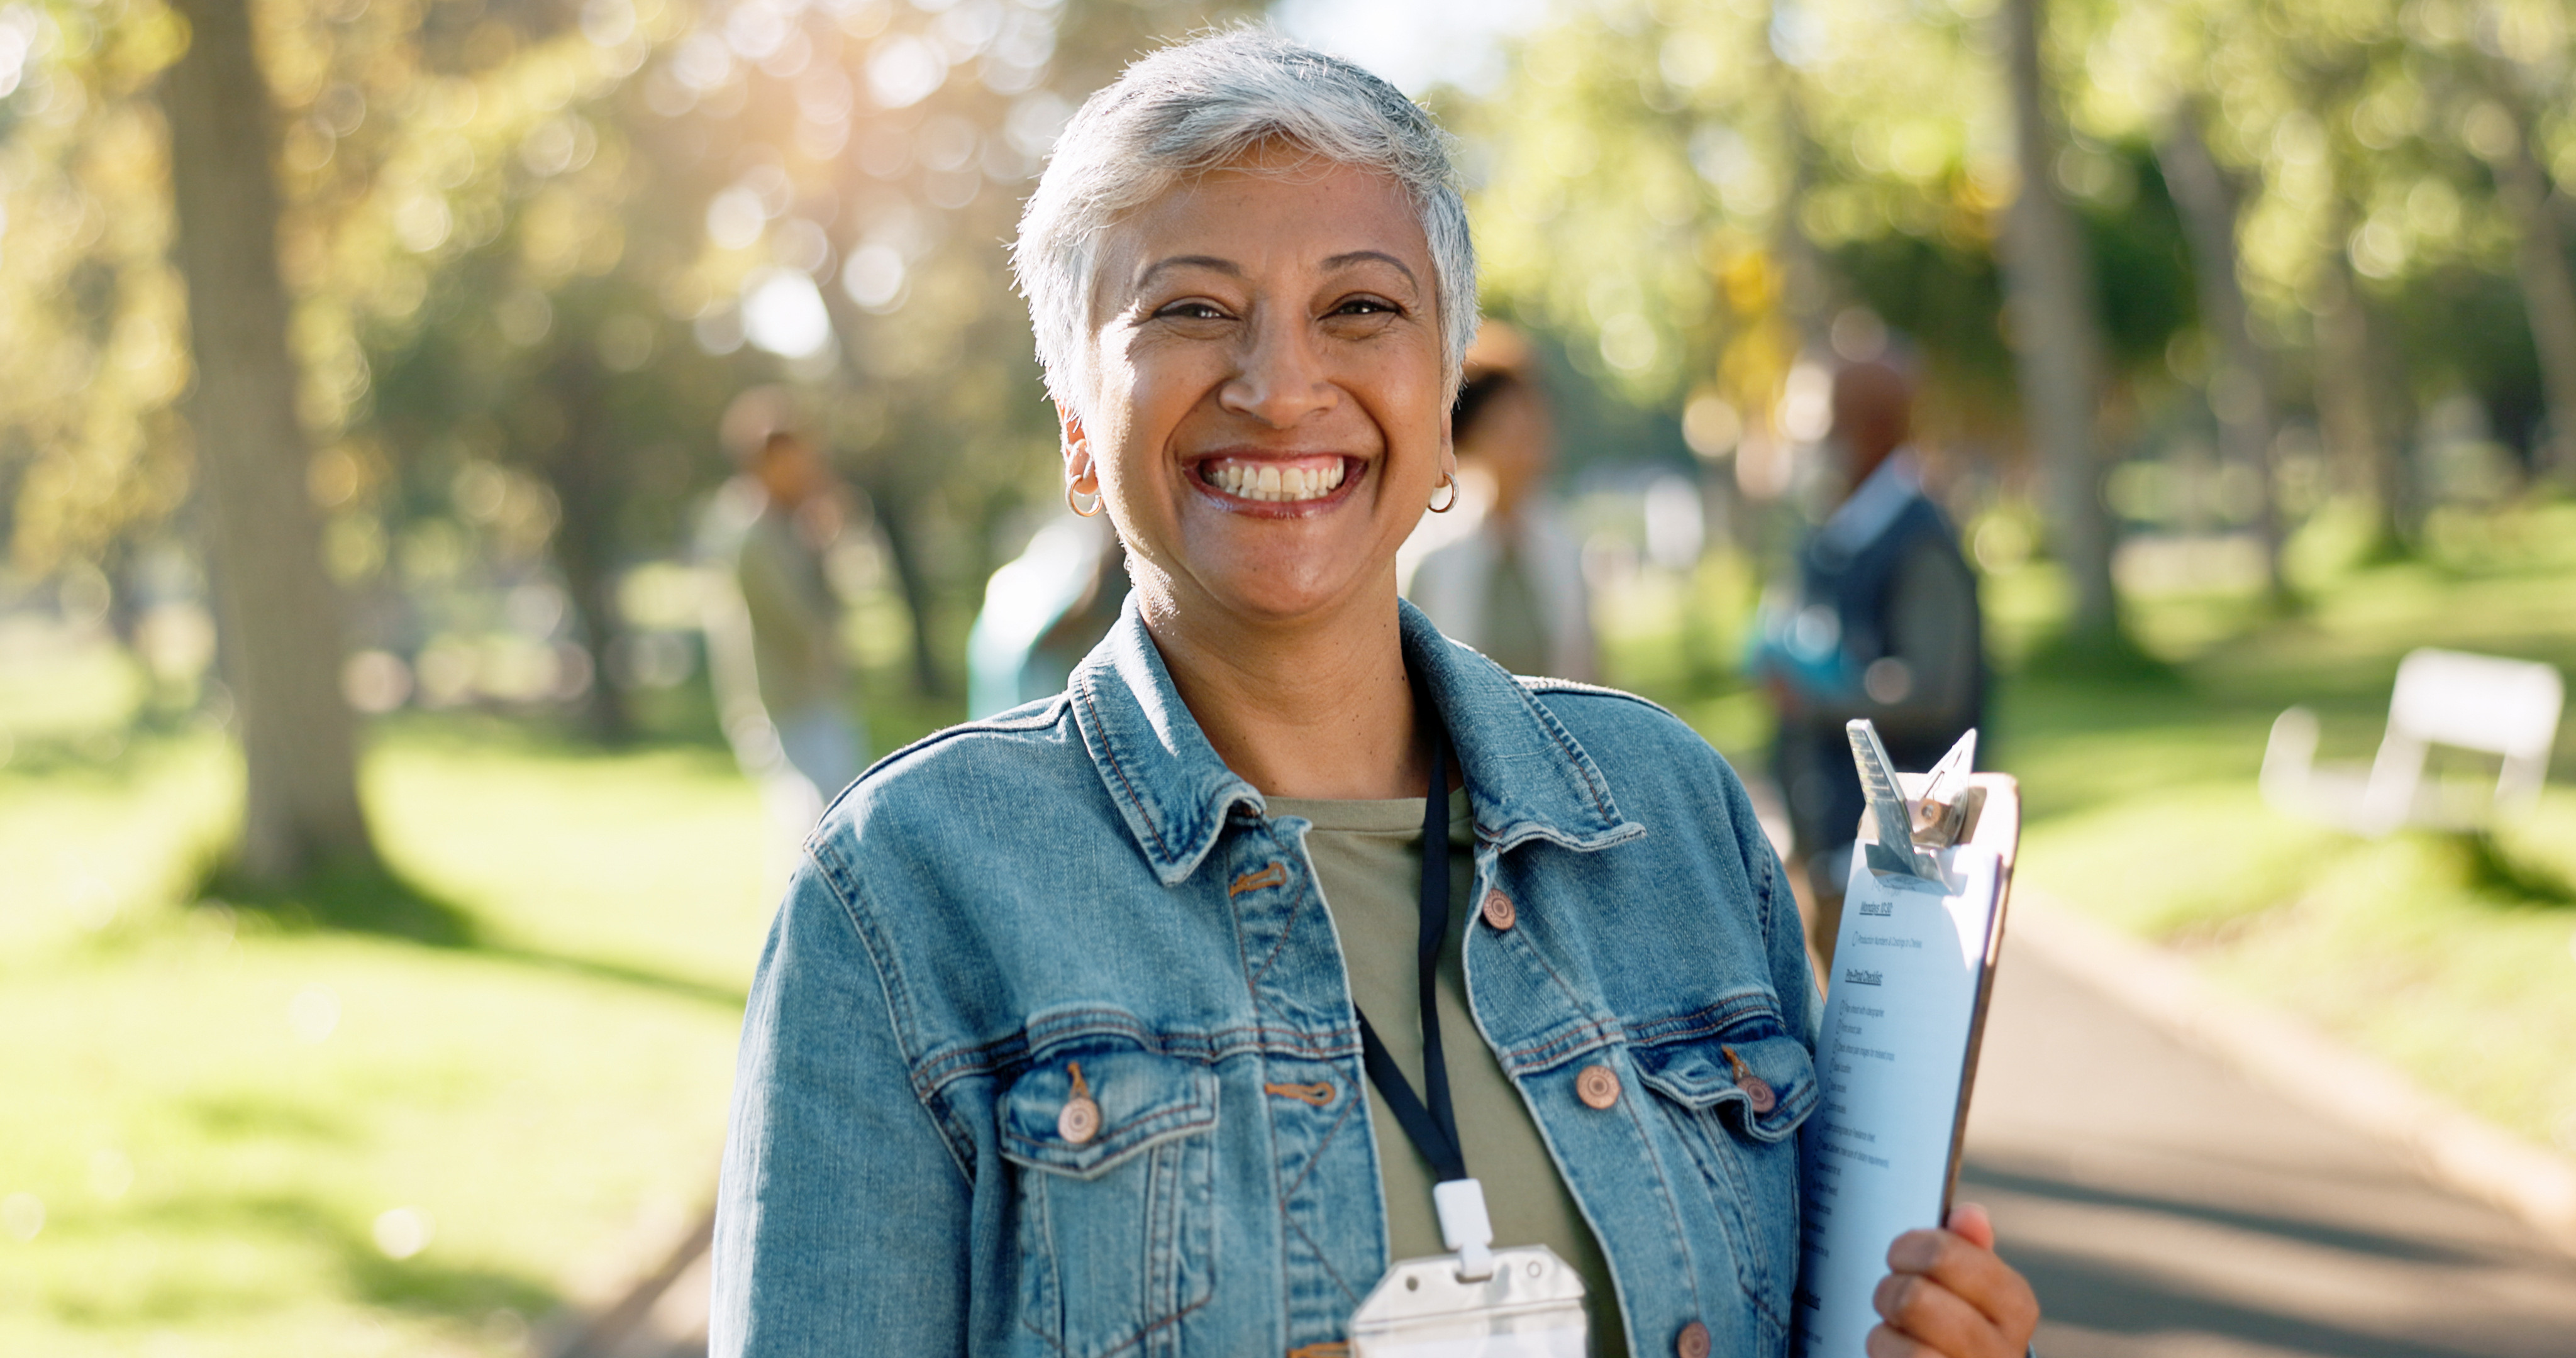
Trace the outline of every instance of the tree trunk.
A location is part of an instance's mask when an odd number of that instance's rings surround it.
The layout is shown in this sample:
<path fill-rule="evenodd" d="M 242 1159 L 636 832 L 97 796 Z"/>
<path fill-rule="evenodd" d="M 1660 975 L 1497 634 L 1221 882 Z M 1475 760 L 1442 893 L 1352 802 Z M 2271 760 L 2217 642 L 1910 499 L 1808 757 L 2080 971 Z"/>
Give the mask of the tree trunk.
<path fill-rule="evenodd" d="M 553 369 L 555 389 L 566 408 L 564 439 L 541 459 L 541 466 L 564 511 L 554 540 L 554 557 L 570 599 L 575 632 L 592 665 L 593 681 L 583 700 L 581 720 L 590 737 L 606 745 L 624 744 L 635 735 L 632 713 L 611 672 L 610 655 L 620 630 L 616 593 L 617 526 L 624 497 L 615 452 L 609 444 L 609 415 L 600 372 L 578 349 L 569 348 Z"/>
<path fill-rule="evenodd" d="M 2314 305 L 2315 351 L 2314 393 L 2323 438 L 2343 492 L 2363 498 L 2372 508 L 2367 553 L 2377 556 L 2397 549 L 2404 539 L 2399 526 L 2410 496 L 2402 460 L 2382 433 L 2372 369 L 2374 364 L 2366 311 L 2354 280 L 2346 238 L 2351 223 L 2339 212 L 2322 251 Z M 2338 183 L 2338 197 L 2349 200 Z"/>
<path fill-rule="evenodd" d="M 2535 479 L 2549 478 L 2576 487 L 2576 280 L 2572 280 L 2559 223 L 2551 207 L 2549 175 L 2530 150 L 2528 120 L 2518 113 L 2514 147 L 2494 165 L 2499 194 L 2512 216 L 2518 233 L 2517 270 L 2542 377 L 2550 439 L 2534 451 Z"/>
<path fill-rule="evenodd" d="M 2104 468 L 2096 435 L 2104 360 L 2092 278 L 2077 220 L 2052 185 L 2057 142 L 2054 102 L 2045 80 L 2041 43 L 2041 0 L 2008 0 L 2002 9 L 2020 186 L 2005 223 L 2004 269 L 2011 341 L 2030 441 L 2047 478 L 2055 551 L 2070 577 L 2075 596 L 2069 632 L 2080 639 L 2117 635 L 2120 620 L 2111 574 L 2112 532 L 2102 493 Z"/>
<path fill-rule="evenodd" d="M 935 589 L 918 535 L 918 499 L 907 478 L 881 476 L 870 479 L 866 485 L 911 623 L 915 691 L 926 697 L 944 696 L 945 689 L 934 637 Z"/>
<path fill-rule="evenodd" d="M 326 861 L 371 859 L 371 846 L 356 787 L 354 719 L 340 692 L 341 600 L 320 567 L 318 524 L 306 485 L 310 450 L 296 410 L 296 372 L 287 341 L 288 304 L 279 273 L 271 104 L 255 54 L 247 0 L 179 0 L 193 36 L 188 51 L 166 74 L 160 92 L 170 134 L 178 261 L 186 283 L 196 385 L 190 407 L 211 521 L 219 611 L 248 782 L 238 868 L 254 882 L 284 882 Z"/>
<path fill-rule="evenodd" d="M 1766 43 L 1759 48 L 1773 98 L 1785 181 L 1772 234 L 1772 246 L 1783 276 L 1779 307 L 1798 333 L 1801 350 L 1811 352 L 1826 348 L 1831 324 L 1827 311 L 1827 268 L 1799 220 L 1799 211 L 1814 180 L 1815 145 L 1798 87 L 1799 75 Z"/>
<path fill-rule="evenodd" d="M 2237 236 L 2239 212 L 2238 195 L 2208 151 L 2193 109 L 2178 108 L 2157 154 L 2169 193 L 2179 209 L 2190 246 L 2203 328 L 2218 345 L 2220 358 L 2208 385 L 2211 409 L 2218 421 L 2223 460 L 2253 467 L 2259 480 L 2256 525 L 2265 556 L 2268 597 L 2277 606 L 2288 602 L 2289 592 L 2282 565 L 2283 525 L 2276 501 L 2277 481 L 2272 453 L 2274 418 L 2268 357 L 2254 340 L 2238 270 Z"/>
<path fill-rule="evenodd" d="M 916 692 L 925 697 L 941 697 L 947 692 L 934 641 L 937 590 L 917 534 L 916 519 L 925 490 L 918 468 L 936 466 L 935 459 L 906 457 L 900 450 L 858 477 L 871 507 L 910 620 L 913 678 Z M 866 323 L 838 286 L 822 289 L 846 379 L 856 386 L 876 381 L 859 362 Z"/>

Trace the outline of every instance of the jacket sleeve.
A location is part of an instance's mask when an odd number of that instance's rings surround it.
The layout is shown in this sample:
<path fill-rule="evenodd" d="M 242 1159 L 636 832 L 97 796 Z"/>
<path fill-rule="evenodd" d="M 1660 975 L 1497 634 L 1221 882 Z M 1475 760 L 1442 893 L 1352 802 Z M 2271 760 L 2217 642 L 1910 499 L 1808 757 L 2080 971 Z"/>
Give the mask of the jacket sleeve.
<path fill-rule="evenodd" d="M 913 1088 L 898 1042 L 886 985 L 836 889 L 809 857 L 792 885 L 769 937 L 747 1008 L 715 1226 L 710 1358 L 963 1354 L 967 1328 L 971 1185 Z"/>

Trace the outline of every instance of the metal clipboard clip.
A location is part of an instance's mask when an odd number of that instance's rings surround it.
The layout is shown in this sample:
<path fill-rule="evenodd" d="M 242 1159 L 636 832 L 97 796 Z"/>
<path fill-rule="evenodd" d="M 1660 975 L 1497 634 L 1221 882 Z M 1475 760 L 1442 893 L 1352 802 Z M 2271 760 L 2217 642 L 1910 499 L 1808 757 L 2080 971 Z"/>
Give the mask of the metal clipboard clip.
<path fill-rule="evenodd" d="M 1972 728 L 1921 779 L 1918 796 L 1908 798 L 1871 720 L 1854 718 L 1846 728 L 1877 839 L 1865 845 L 1867 863 L 1873 871 L 1947 886 L 1936 854 L 1958 843 L 1973 822 L 1980 797 L 1970 783 L 1978 735 Z"/>

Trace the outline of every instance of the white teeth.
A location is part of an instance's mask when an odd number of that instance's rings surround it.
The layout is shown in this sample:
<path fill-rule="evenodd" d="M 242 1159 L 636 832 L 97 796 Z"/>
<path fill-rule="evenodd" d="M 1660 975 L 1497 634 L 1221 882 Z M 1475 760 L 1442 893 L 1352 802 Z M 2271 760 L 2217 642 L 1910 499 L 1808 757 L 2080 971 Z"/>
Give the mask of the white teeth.
<path fill-rule="evenodd" d="M 1212 462 L 1203 473 L 1208 482 L 1225 493 L 1241 498 L 1273 502 L 1293 502 L 1317 498 L 1338 488 L 1346 478 L 1346 465 L 1338 461 L 1322 468 L 1284 467 L 1274 464 L 1255 466 L 1230 462 Z"/>

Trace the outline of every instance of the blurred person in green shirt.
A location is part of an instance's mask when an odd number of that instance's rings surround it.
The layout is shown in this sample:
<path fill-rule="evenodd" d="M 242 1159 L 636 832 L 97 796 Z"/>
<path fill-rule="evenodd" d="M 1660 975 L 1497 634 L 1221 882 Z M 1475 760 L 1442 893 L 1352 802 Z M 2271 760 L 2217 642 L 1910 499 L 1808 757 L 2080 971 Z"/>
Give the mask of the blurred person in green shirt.
<path fill-rule="evenodd" d="M 851 708 L 841 637 L 842 607 L 826 572 L 826 558 L 848 519 L 844 493 L 782 391 L 762 387 L 739 396 L 724 418 L 723 441 L 739 470 L 709 505 L 700 541 L 700 558 L 714 570 L 704 623 L 720 722 L 746 774 L 761 785 L 780 840 L 794 845 L 863 766 L 865 731 Z"/>

